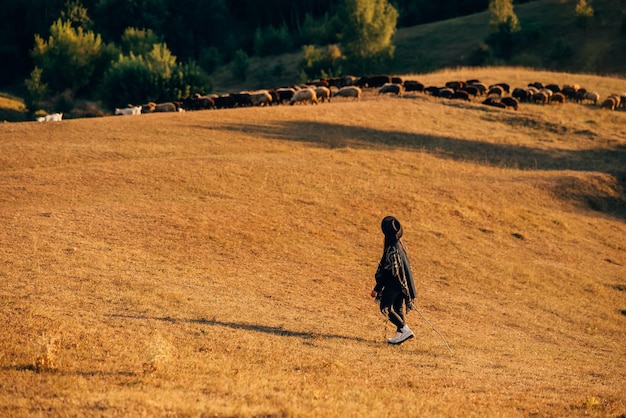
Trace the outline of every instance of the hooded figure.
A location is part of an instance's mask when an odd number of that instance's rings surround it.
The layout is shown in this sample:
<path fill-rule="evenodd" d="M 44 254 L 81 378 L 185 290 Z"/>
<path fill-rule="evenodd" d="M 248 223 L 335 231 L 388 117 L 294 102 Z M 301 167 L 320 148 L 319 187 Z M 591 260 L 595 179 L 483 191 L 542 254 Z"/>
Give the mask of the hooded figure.
<path fill-rule="evenodd" d="M 382 220 L 381 227 L 384 237 L 384 251 L 375 275 L 376 285 L 370 295 L 380 302 L 380 311 L 396 326 L 396 336 L 387 340 L 389 344 L 399 344 L 413 337 L 413 333 L 405 323 L 405 313 L 412 309 L 416 293 L 410 265 L 406 250 L 401 240 L 403 232 L 400 222 L 394 216 L 387 216 Z"/>

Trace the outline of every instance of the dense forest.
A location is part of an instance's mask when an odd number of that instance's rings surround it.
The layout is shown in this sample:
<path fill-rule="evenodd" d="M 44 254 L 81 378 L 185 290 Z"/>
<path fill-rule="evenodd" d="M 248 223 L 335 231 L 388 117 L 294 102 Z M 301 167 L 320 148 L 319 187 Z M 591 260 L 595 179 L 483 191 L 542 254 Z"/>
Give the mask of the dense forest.
<path fill-rule="evenodd" d="M 0 86 L 22 83 L 33 67 L 31 52 L 36 34 L 44 38 L 49 35 L 51 25 L 60 17 L 68 17 L 80 22 L 82 26 L 101 36 L 104 43 L 119 42 L 126 28 L 150 29 L 162 39 L 172 53 L 182 62 L 193 59 L 209 70 L 232 59 L 236 51 L 243 50 L 250 56 L 294 51 L 306 44 L 324 44 L 336 41 L 333 26 L 341 23 L 334 20 L 342 1 L 331 0 L 132 0 L 3 0 L 0 12 L 0 61 L 4 63 L 0 68 Z M 393 0 L 389 2 L 398 10 L 397 26 L 401 28 L 479 12 L 487 9 L 489 0 Z M 78 4 L 85 8 L 86 16 L 68 16 L 68 12 Z"/>

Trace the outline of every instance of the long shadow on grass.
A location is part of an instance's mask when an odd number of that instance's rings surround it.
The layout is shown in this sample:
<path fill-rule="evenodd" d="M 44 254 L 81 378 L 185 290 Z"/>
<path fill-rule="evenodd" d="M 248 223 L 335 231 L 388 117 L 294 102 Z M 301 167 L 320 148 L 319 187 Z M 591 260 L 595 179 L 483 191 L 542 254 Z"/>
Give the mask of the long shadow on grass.
<path fill-rule="evenodd" d="M 626 219 L 626 144 L 621 143 L 609 148 L 574 150 L 555 149 L 549 150 L 520 145 L 491 143 L 485 141 L 460 139 L 445 135 L 427 135 L 403 132 L 391 129 L 383 130 L 363 127 L 307 121 L 286 121 L 272 126 L 241 123 L 223 125 L 220 129 L 250 133 L 263 138 L 313 143 L 321 147 L 332 148 L 376 148 L 385 147 L 400 148 L 425 152 L 440 158 L 486 165 L 524 170 L 565 170 L 607 173 L 615 178 L 615 193 L 609 195 L 592 185 L 573 190 L 567 195 L 572 196 L 593 210 Z M 566 135 L 583 135 L 587 137 L 592 134 L 586 131 L 567 131 L 567 127 L 558 127 L 560 133 Z M 542 126 L 531 124 L 530 129 L 536 129 L 540 138 Z M 548 129 L 558 129 L 554 126 Z"/>
<path fill-rule="evenodd" d="M 253 324 L 225 321 L 219 321 L 214 318 L 209 320 L 205 318 L 195 319 L 164 317 L 153 317 L 141 315 L 108 314 L 107 316 L 111 317 L 142 320 L 150 320 L 174 323 L 185 323 L 200 324 L 210 326 L 217 326 L 229 328 L 236 330 L 243 330 L 288 337 L 293 337 L 305 339 L 330 339 L 349 340 L 359 342 L 375 342 L 375 341 L 357 337 L 346 336 L 337 334 L 320 333 L 301 331 L 297 331 L 286 329 L 281 326 L 270 326 L 258 324 Z"/>

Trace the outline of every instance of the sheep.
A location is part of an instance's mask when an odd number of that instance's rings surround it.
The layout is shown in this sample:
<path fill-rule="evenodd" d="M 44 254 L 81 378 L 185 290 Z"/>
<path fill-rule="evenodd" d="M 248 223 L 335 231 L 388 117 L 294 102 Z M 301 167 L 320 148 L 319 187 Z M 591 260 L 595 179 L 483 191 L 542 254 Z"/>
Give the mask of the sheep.
<path fill-rule="evenodd" d="M 154 110 L 156 106 L 156 103 L 152 102 L 145 103 L 147 104 L 142 105 L 142 113 L 152 113 Z"/>
<path fill-rule="evenodd" d="M 467 85 L 470 86 L 474 87 L 478 89 L 480 95 L 482 95 L 486 93 L 489 89 L 488 89 L 487 85 L 481 82 L 477 82 L 473 81 L 472 83 L 468 82 Z"/>
<path fill-rule="evenodd" d="M 600 97 L 598 93 L 596 92 L 586 92 L 582 97 L 581 101 L 582 103 L 587 102 L 592 102 L 596 106 L 598 102 Z"/>
<path fill-rule="evenodd" d="M 444 87 L 445 88 L 440 88 L 438 91 L 435 95 L 436 97 L 447 98 L 452 98 L 452 96 L 455 92 L 454 90 L 450 88 Z"/>
<path fill-rule="evenodd" d="M 198 93 L 190 97 L 185 98 L 182 102 L 181 107 L 186 110 L 194 110 L 215 109 L 215 97 L 211 96 L 203 96 Z"/>
<path fill-rule="evenodd" d="M 554 93 L 558 93 L 562 91 L 561 90 L 559 86 L 555 84 L 547 84 L 545 88 L 550 90 Z"/>
<path fill-rule="evenodd" d="M 272 98 L 270 94 L 267 90 L 261 90 L 255 91 L 250 93 L 250 99 L 253 106 L 268 106 L 272 104 Z"/>
<path fill-rule="evenodd" d="M 488 96 L 490 96 L 494 95 L 500 97 L 504 96 L 504 92 L 505 92 L 503 87 L 499 85 L 492 85 L 491 87 L 490 85 L 488 92 Z"/>
<path fill-rule="evenodd" d="M 322 100 L 320 101 L 323 103 L 326 101 L 330 102 L 331 96 L 331 92 L 329 87 L 321 86 L 317 86 L 314 90 L 316 94 L 318 101 Z"/>
<path fill-rule="evenodd" d="M 478 87 L 473 85 L 469 85 L 462 88 L 458 91 L 462 91 L 474 97 L 477 97 L 480 93 L 480 91 Z"/>
<path fill-rule="evenodd" d="M 581 103 L 592 103 L 596 106 L 598 104 L 598 100 L 600 100 L 600 94 L 594 91 L 588 91 L 581 96 L 580 93 L 578 96 Z"/>
<path fill-rule="evenodd" d="M 165 102 L 163 103 L 159 103 L 154 106 L 153 112 L 175 112 L 178 110 L 177 109 L 176 105 L 172 102 Z"/>
<path fill-rule="evenodd" d="M 140 115 L 142 111 L 142 106 L 130 106 L 132 107 L 122 108 L 115 108 L 115 115 Z"/>
<path fill-rule="evenodd" d="M 529 102 L 531 97 L 531 94 L 529 89 L 517 88 L 515 88 L 512 93 L 512 97 L 516 99 L 520 102 Z"/>
<path fill-rule="evenodd" d="M 419 92 L 423 92 L 425 86 L 421 83 L 417 81 L 413 80 L 405 80 L 403 84 L 405 91 L 408 92 L 412 91 Z"/>
<path fill-rule="evenodd" d="M 543 88 L 545 89 L 541 89 L 540 92 L 545 93 L 547 95 L 548 99 L 550 99 L 554 93 L 553 91 L 547 88 Z"/>
<path fill-rule="evenodd" d="M 506 108 L 506 105 L 503 103 L 492 98 L 486 98 L 482 103 L 482 104 L 490 106 L 499 108 L 504 109 Z"/>
<path fill-rule="evenodd" d="M 465 87 L 465 82 L 461 81 L 450 81 L 445 83 L 445 87 L 450 88 L 456 91 Z"/>
<path fill-rule="evenodd" d="M 532 95 L 532 100 L 535 103 L 547 104 L 549 100 L 549 98 L 548 94 L 544 91 L 541 91 Z"/>
<path fill-rule="evenodd" d="M 402 96 L 403 90 L 403 89 L 402 85 L 398 84 L 390 83 L 386 83 L 378 90 L 378 94 L 384 94 L 389 93 L 394 94 L 398 96 Z"/>
<path fill-rule="evenodd" d="M 335 96 L 342 97 L 353 98 L 358 101 L 361 97 L 362 91 L 359 87 L 355 86 L 346 86 L 341 88 L 336 92 Z"/>
<path fill-rule="evenodd" d="M 565 96 L 563 93 L 559 92 L 554 92 L 550 99 L 550 103 L 557 103 L 564 104 L 566 100 Z"/>
<path fill-rule="evenodd" d="M 511 107 L 516 111 L 517 111 L 519 106 L 519 100 L 513 97 L 504 97 L 499 101 L 507 107 Z"/>
<path fill-rule="evenodd" d="M 576 101 L 578 98 L 578 88 L 575 87 L 577 86 L 565 86 L 561 89 L 561 93 L 569 100 L 572 101 Z"/>
<path fill-rule="evenodd" d="M 468 92 L 461 90 L 457 90 L 459 91 L 455 91 L 450 98 L 452 99 L 456 99 L 468 101 L 468 102 L 471 101 L 469 96 Z"/>
<path fill-rule="evenodd" d="M 275 90 L 277 94 L 278 98 L 277 104 L 281 104 L 290 101 L 294 95 L 296 91 L 294 88 L 290 87 L 282 87 Z"/>
<path fill-rule="evenodd" d="M 40 117 L 36 118 L 38 122 L 48 122 L 61 121 L 63 116 L 63 113 L 57 113 L 51 114 Z"/>
<path fill-rule="evenodd" d="M 440 89 L 440 87 L 434 86 L 431 86 L 424 88 L 424 92 L 433 96 L 438 97 Z"/>
<path fill-rule="evenodd" d="M 295 93 L 290 101 L 290 105 L 293 105 L 297 103 L 305 103 L 318 104 L 317 97 L 314 89 L 309 88 L 305 88 L 297 91 Z"/>
<path fill-rule="evenodd" d="M 618 100 L 614 95 L 607 97 L 600 106 L 602 109 L 615 110 L 619 102 L 619 98 Z"/>

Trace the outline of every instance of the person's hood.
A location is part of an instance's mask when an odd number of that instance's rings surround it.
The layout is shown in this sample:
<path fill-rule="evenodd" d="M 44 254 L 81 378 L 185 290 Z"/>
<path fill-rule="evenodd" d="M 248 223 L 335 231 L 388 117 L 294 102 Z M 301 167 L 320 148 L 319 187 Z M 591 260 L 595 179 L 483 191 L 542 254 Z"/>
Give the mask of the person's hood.
<path fill-rule="evenodd" d="M 399 221 L 395 217 L 391 216 L 386 216 L 381 223 L 381 227 L 382 231 L 385 236 L 385 241 L 390 243 L 397 241 L 402 237 L 403 233 L 402 227 Z"/>

